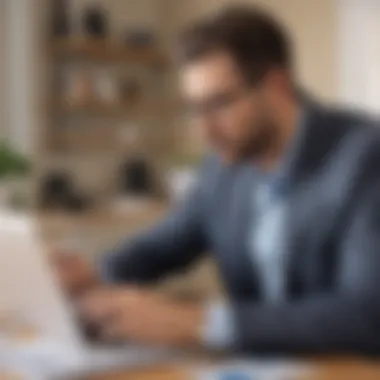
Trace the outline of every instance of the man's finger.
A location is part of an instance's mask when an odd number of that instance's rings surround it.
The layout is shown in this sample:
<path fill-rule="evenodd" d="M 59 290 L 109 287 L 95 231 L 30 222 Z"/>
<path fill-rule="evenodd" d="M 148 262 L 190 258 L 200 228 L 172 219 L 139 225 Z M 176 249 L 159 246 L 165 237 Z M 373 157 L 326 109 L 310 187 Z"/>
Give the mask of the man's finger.
<path fill-rule="evenodd" d="M 101 329 L 102 338 L 107 341 L 116 341 L 125 340 L 129 337 L 127 337 L 128 333 L 126 324 L 122 322 L 124 321 L 122 320 L 123 319 L 116 316 L 113 318 L 111 318 L 106 321 L 105 320 L 102 324 Z"/>
<path fill-rule="evenodd" d="M 100 322 L 118 313 L 119 309 L 119 305 L 109 292 L 105 291 L 101 291 L 94 294 L 88 295 L 81 300 L 78 306 L 79 313 L 86 319 L 90 321 L 96 322 Z"/>

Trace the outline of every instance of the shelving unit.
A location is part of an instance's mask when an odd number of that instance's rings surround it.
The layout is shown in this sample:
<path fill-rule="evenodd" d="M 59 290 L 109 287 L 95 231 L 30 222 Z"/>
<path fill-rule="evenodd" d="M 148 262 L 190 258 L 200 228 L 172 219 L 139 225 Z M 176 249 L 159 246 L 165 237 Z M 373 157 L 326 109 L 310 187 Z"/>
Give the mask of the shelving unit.
<path fill-rule="evenodd" d="M 161 129 L 173 108 L 166 103 L 162 88 L 165 83 L 165 77 L 168 61 L 158 47 L 135 48 L 110 40 L 78 38 L 66 38 L 49 41 L 47 47 L 48 60 L 50 69 L 49 88 L 47 101 L 48 107 L 48 120 L 44 146 L 49 160 L 70 161 L 70 170 L 76 171 L 83 162 L 93 161 L 94 170 L 99 170 L 99 181 L 101 185 L 103 170 L 108 180 L 111 170 L 115 171 L 114 176 L 129 153 L 123 144 L 121 135 L 132 125 L 139 130 L 139 144 L 143 146 L 143 154 L 155 171 L 158 157 L 168 149 L 164 141 L 168 139 L 167 133 Z M 62 80 L 63 73 L 87 69 L 91 72 L 100 72 L 111 77 L 115 75 L 114 82 L 118 85 L 119 77 L 130 77 L 137 82 L 141 80 L 141 92 L 137 99 L 127 100 L 123 98 L 112 101 L 93 98 L 75 100 L 67 99 L 62 83 L 68 79 Z M 95 166 L 106 156 L 113 164 L 106 167 Z M 73 164 L 71 156 L 76 158 L 77 165 Z M 81 179 L 81 174 L 75 173 L 76 177 Z"/>
<path fill-rule="evenodd" d="M 161 115 L 173 111 L 173 106 L 161 101 L 149 102 L 137 104 L 130 104 L 121 102 L 107 103 L 92 101 L 76 104 L 75 104 L 59 100 L 53 101 L 52 107 L 55 114 L 88 114 L 98 116 L 134 116 L 159 113 Z"/>

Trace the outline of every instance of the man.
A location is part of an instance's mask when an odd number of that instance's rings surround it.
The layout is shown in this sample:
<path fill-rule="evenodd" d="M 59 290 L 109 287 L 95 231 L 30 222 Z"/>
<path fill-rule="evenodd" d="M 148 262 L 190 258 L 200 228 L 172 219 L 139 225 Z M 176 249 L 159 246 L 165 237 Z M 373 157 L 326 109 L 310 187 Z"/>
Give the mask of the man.
<path fill-rule="evenodd" d="M 120 285 L 116 288 L 100 289 L 88 294 L 82 306 L 84 316 L 101 328 L 103 334 L 110 339 L 129 339 L 143 343 L 182 346 L 202 345 L 210 349 L 288 354 L 299 353 L 345 353 L 356 352 L 375 353 L 380 351 L 380 224 L 380 198 L 377 183 L 380 171 L 380 141 L 378 133 L 369 120 L 348 112 L 324 108 L 299 93 L 295 87 L 289 41 L 281 27 L 266 14 L 254 7 L 228 8 L 213 17 L 202 21 L 185 32 L 178 47 L 182 90 L 193 119 L 203 131 L 212 151 L 201 168 L 197 185 L 186 201 L 157 226 L 126 243 L 110 255 L 101 266 L 102 280 Z M 219 267 L 228 295 L 228 302 L 211 301 L 208 305 L 166 299 L 153 293 L 145 286 L 170 273 L 184 269 L 207 252 L 211 252 Z M 82 289 L 92 284 L 93 276 L 84 265 L 75 278 Z"/>

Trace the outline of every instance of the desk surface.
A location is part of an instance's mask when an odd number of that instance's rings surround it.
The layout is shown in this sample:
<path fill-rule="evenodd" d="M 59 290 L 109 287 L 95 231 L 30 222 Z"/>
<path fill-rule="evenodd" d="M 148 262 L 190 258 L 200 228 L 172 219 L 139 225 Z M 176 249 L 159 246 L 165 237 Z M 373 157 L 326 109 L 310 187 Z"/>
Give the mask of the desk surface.
<path fill-rule="evenodd" d="M 316 368 L 307 375 L 299 380 L 380 380 L 380 362 L 378 363 L 363 360 L 351 359 L 328 359 L 326 360 L 320 360 L 311 364 Z M 197 369 L 195 364 L 191 365 L 168 365 L 149 369 L 126 372 L 122 373 L 104 374 L 92 377 L 85 380 L 195 380 L 192 375 L 193 371 Z"/>
<path fill-rule="evenodd" d="M 301 378 L 292 380 L 380 380 L 380 363 L 361 360 L 349 359 L 328 359 L 319 361 L 314 363 L 315 369 L 309 374 Z M 195 363 L 191 365 L 165 365 L 142 370 L 127 371 L 118 373 L 99 374 L 83 380 L 195 380 L 192 374 L 197 368 Z M 0 370 L 0 380 L 24 380 L 9 373 L 5 373 Z"/>
<path fill-rule="evenodd" d="M 294 378 L 290 377 L 290 380 L 380 380 L 380 360 L 368 360 L 356 358 L 322 358 L 320 359 L 306 360 L 299 363 L 307 366 L 307 375 L 300 378 Z M 110 373 L 101 373 L 80 380 L 198 380 L 194 377 L 194 373 L 207 369 L 207 367 L 213 364 L 223 364 L 219 359 L 207 357 L 198 356 L 181 363 L 167 363 L 163 365 L 143 369 L 127 370 L 122 372 Z M 32 330 L 26 326 L 16 326 L 16 335 L 10 335 L 11 339 L 18 341 L 33 340 L 36 336 Z M 13 377 L 2 372 L 0 367 L 0 380 L 24 380 L 17 377 Z M 6 327 L 4 331 L 8 331 Z"/>

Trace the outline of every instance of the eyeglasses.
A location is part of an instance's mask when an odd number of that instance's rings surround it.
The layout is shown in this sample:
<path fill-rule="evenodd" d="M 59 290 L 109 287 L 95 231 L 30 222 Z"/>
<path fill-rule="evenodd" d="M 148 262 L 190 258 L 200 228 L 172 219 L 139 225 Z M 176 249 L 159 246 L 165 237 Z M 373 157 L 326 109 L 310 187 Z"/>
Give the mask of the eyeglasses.
<path fill-rule="evenodd" d="M 227 112 L 241 100 L 245 98 L 250 92 L 252 88 L 240 88 L 240 89 L 217 94 L 209 98 L 208 100 L 188 105 L 186 109 L 188 115 L 192 118 L 196 118 L 208 116 L 217 116 L 222 115 Z"/>

